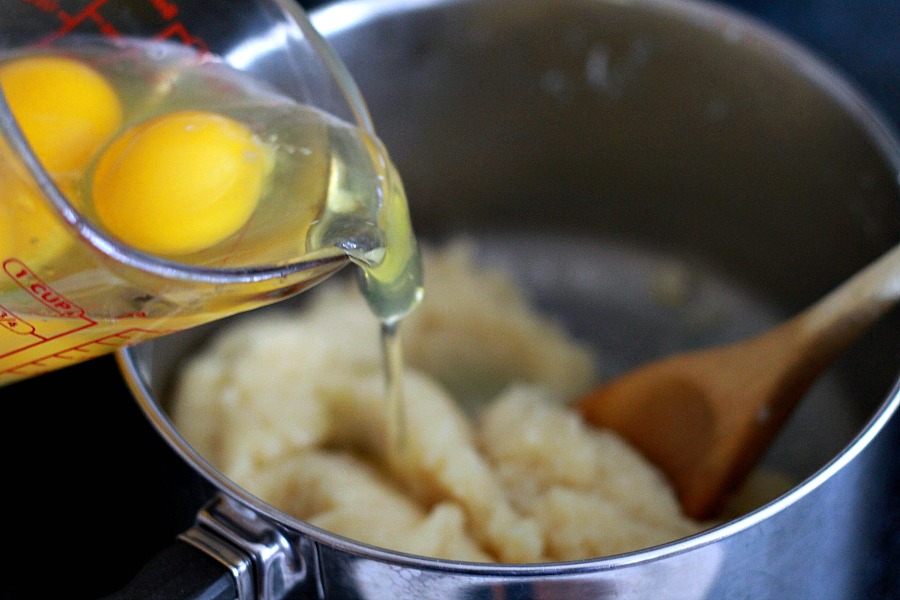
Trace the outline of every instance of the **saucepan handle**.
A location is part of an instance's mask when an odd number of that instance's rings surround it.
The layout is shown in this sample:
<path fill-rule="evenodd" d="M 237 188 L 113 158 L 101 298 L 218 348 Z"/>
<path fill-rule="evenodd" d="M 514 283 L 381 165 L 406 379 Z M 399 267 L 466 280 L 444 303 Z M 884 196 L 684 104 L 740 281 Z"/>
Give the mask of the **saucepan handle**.
<path fill-rule="evenodd" d="M 170 600 L 174 598 L 181 600 L 234 600 L 239 598 L 236 576 L 229 567 L 204 551 L 181 539 L 177 539 L 149 561 L 123 589 L 100 600 Z"/>
<path fill-rule="evenodd" d="M 315 577 L 315 548 L 300 532 L 286 531 L 242 503 L 219 495 L 211 500 L 197 515 L 194 525 L 175 539 L 172 544 L 151 559 L 124 589 L 99 600 L 255 600 L 259 598 L 278 600 L 317 585 Z"/>

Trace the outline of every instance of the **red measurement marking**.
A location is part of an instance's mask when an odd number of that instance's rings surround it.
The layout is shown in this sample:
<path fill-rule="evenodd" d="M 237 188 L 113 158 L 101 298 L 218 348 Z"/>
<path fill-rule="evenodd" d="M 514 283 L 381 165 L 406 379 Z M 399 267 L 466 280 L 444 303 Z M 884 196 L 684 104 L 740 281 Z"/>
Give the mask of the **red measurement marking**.
<path fill-rule="evenodd" d="M 113 38 L 121 37 L 122 33 L 107 19 L 100 14 L 100 10 L 110 0 L 95 0 L 78 12 L 71 14 L 60 8 L 59 3 L 55 0 L 23 0 L 46 13 L 54 12 L 61 22 L 60 28 L 42 41 L 49 43 L 66 35 L 74 30 L 84 22 L 93 22 L 97 27 L 102 35 Z M 166 25 L 155 38 L 160 39 L 176 39 L 187 45 L 192 46 L 203 52 L 208 52 L 208 47 L 202 39 L 189 33 L 182 22 L 173 22 Z M 177 5 L 167 0 L 148 0 L 164 21 L 172 21 L 180 12 Z"/>
<path fill-rule="evenodd" d="M 177 6 L 165 0 L 150 0 L 150 2 L 159 13 L 165 20 L 170 20 L 174 18 L 178 15 L 179 10 Z"/>
<path fill-rule="evenodd" d="M 15 334 L 20 335 L 31 335 L 35 333 L 35 328 L 26 321 L 17 316 L 11 311 L 0 305 L 0 325 Z"/>
<path fill-rule="evenodd" d="M 0 375 L 21 376 L 27 376 L 39 374 L 65 365 L 77 363 L 92 357 L 106 354 L 114 350 L 143 339 L 149 334 L 154 336 L 167 333 L 174 333 L 174 330 L 167 330 L 155 331 L 146 329 L 134 328 L 77 345 L 43 357 L 2 370 Z"/>
<path fill-rule="evenodd" d="M 99 13 L 99 9 L 106 4 L 108 0 L 96 0 L 77 13 L 72 15 L 62 10 L 58 11 L 57 16 L 61 20 L 62 24 L 59 30 L 51 36 L 52 40 L 63 36 L 75 29 L 80 24 L 88 20 L 96 23 L 100 30 L 101 34 L 110 37 L 118 37 L 120 34 L 114 26 Z"/>
<path fill-rule="evenodd" d="M 190 35 L 182 22 L 175 22 L 164 28 L 156 37 L 159 39 L 168 39 L 175 38 L 181 40 L 184 44 L 195 47 L 202 52 L 208 52 L 208 46 L 201 38 Z"/>
<path fill-rule="evenodd" d="M 9 259 L 3 262 L 3 270 L 23 289 L 36 300 L 62 317 L 75 318 L 84 318 L 84 310 L 53 290 L 49 285 L 44 282 L 23 263 L 16 259 Z"/>
<path fill-rule="evenodd" d="M 0 354 L 0 359 L 6 358 L 14 355 L 18 353 L 29 351 L 37 347 L 91 328 L 97 323 L 85 317 L 80 325 L 74 326 L 70 329 L 60 332 L 55 335 L 44 335 L 40 333 L 35 329 L 29 336 L 33 339 L 25 345 L 11 349 L 10 351 L 4 354 Z"/>

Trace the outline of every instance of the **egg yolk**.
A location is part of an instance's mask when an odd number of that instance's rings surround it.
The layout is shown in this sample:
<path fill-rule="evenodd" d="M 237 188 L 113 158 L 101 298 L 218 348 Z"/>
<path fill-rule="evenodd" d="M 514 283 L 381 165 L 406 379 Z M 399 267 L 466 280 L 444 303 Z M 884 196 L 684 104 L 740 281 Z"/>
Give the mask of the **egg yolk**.
<path fill-rule="evenodd" d="M 135 126 L 113 141 L 100 158 L 93 176 L 92 191 L 94 206 L 100 221 L 115 236 L 127 244 L 149 253 L 167 255 L 191 253 L 213 246 L 239 230 L 255 210 L 272 163 L 271 149 L 257 139 L 245 125 L 221 115 L 203 111 L 183 111 L 160 116 Z"/>
<path fill-rule="evenodd" d="M 83 170 L 98 148 L 121 126 L 122 108 L 116 92 L 104 77 L 87 65 L 65 57 L 44 55 L 19 58 L 0 65 L 0 85 L 12 112 L 31 147 L 48 172 L 54 175 Z"/>

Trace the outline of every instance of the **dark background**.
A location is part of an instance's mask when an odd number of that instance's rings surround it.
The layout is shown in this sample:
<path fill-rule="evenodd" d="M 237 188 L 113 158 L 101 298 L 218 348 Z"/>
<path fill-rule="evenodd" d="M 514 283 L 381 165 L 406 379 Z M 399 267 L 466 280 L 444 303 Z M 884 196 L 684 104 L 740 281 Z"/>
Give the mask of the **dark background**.
<path fill-rule="evenodd" d="M 0 598 L 95 598 L 119 589 L 145 562 L 193 521 L 193 493 L 201 483 L 152 429 L 127 391 L 113 358 L 108 356 L 0 389 L 0 444 L 3 508 L 2 521 L 7 558 L 3 561 Z M 723 3 L 748 13 L 804 44 L 862 90 L 895 124 L 900 122 L 900 0 L 731 0 Z M 887 571 L 874 574 L 870 598 L 896 598 L 900 577 L 900 534 L 895 527 L 885 534 L 884 545 L 896 559 L 887 563 Z M 895 500 L 892 515 L 885 518 L 896 524 L 900 510 Z M 900 440 L 898 419 L 894 419 L 891 435 Z M 301 2 L 310 9 L 324 2 Z M 899 477 L 894 498 L 900 497 Z"/>

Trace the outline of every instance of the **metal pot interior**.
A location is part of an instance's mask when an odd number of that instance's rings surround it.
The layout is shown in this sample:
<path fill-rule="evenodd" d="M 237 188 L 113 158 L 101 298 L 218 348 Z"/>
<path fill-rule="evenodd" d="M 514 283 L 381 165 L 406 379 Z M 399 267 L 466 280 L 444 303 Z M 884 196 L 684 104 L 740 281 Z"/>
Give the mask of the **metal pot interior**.
<path fill-rule="evenodd" d="M 610 375 L 670 352 L 735 340 L 758 332 L 807 306 L 895 243 L 900 229 L 897 177 L 900 153 L 887 125 L 843 80 L 801 49 L 747 19 L 713 6 L 676 2 L 576 0 L 535 2 L 531 1 L 345 2 L 313 12 L 314 22 L 334 46 L 363 90 L 375 123 L 404 180 L 417 233 L 428 243 L 465 233 L 482 242 L 484 260 L 506 264 L 533 293 L 536 301 L 601 350 L 603 374 Z M 798 483 L 782 506 L 824 483 L 823 468 L 856 451 L 878 416 L 896 408 L 900 321 L 894 315 L 883 320 L 834 366 L 805 399 L 763 461 Z M 166 387 L 179 363 L 222 323 L 218 323 L 149 342 L 119 353 L 140 403 L 166 438 L 212 482 L 293 528 L 305 527 L 242 492 L 194 454 L 165 414 Z M 682 294 L 676 304 L 659 301 L 659 281 L 676 281 Z M 732 524 L 747 528 L 760 518 Z"/>

